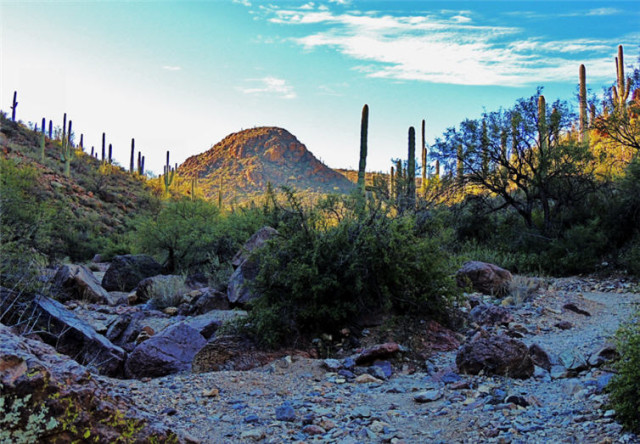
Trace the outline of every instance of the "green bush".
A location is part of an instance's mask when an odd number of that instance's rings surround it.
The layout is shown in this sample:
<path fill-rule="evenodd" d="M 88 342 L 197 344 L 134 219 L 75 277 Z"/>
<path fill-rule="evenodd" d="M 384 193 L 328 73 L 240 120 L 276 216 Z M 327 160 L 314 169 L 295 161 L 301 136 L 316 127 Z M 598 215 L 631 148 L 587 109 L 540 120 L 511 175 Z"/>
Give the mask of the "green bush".
<path fill-rule="evenodd" d="M 611 406 L 615 409 L 618 420 L 628 429 L 637 433 L 640 432 L 640 313 L 636 313 L 631 320 L 622 326 L 617 333 L 618 350 L 621 356 L 615 366 L 618 373 L 613 377 L 608 387 L 610 394 Z"/>
<path fill-rule="evenodd" d="M 414 216 L 391 217 L 379 203 L 366 202 L 358 195 L 345 198 L 332 197 L 320 202 L 314 210 L 305 210 L 292 193 L 288 192 L 289 206 L 284 212 L 289 215 L 278 227 L 280 236 L 270 241 L 259 253 L 260 270 L 254 288 L 264 296 L 254 300 L 249 318 L 250 331 L 261 343 L 272 346 L 286 343 L 320 333 L 335 331 L 367 312 L 390 311 L 418 314 L 441 314 L 458 291 L 451 276 L 454 267 L 450 256 L 441 249 L 436 238 L 418 236 Z"/>

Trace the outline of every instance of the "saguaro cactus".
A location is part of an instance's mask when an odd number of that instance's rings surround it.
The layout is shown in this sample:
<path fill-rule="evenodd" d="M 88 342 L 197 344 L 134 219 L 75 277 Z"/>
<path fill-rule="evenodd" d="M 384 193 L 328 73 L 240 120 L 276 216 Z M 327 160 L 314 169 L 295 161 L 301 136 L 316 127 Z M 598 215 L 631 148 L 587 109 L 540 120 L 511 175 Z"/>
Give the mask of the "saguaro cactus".
<path fill-rule="evenodd" d="M 544 96 L 540 95 L 538 99 L 538 123 L 539 143 L 540 149 L 544 150 L 548 148 L 548 137 L 546 117 L 546 102 Z"/>
<path fill-rule="evenodd" d="M 612 89 L 612 91 L 614 106 L 619 106 L 620 108 L 624 108 L 630 92 L 630 88 L 631 80 L 625 78 L 624 73 L 623 46 L 619 44 L 618 49 L 618 57 L 616 57 L 617 89 L 615 85 Z"/>
<path fill-rule="evenodd" d="M 389 184 L 389 195 L 392 200 L 395 196 L 394 194 L 395 192 L 395 170 L 393 166 L 390 167 Z"/>
<path fill-rule="evenodd" d="M 482 124 L 482 135 L 481 144 L 482 154 L 481 152 L 482 158 L 482 171 L 485 173 L 489 171 L 489 143 L 490 145 L 488 134 L 486 120 L 483 119 Z"/>
<path fill-rule="evenodd" d="M 69 121 L 69 130 L 67 134 L 66 127 L 66 112 L 63 119 L 63 131 L 61 145 L 61 160 L 64 164 L 64 172 L 65 176 L 70 177 L 70 164 L 73 151 L 69 140 L 71 133 L 72 123 L 73 122 Z"/>
<path fill-rule="evenodd" d="M 105 153 L 106 145 L 105 143 L 106 139 L 106 135 L 103 131 L 102 136 L 102 147 L 101 158 L 102 162 L 105 162 Z"/>
<path fill-rule="evenodd" d="M 80 135 L 80 141 L 79 146 L 84 152 L 83 138 L 83 134 Z"/>
<path fill-rule="evenodd" d="M 422 187 L 423 193 L 426 188 L 427 170 L 427 153 L 426 144 L 425 129 L 426 123 L 423 118 L 421 125 L 421 143 L 422 141 L 421 150 L 422 172 Z"/>
<path fill-rule="evenodd" d="M 112 164 L 112 145 L 110 142 L 108 149 L 108 163 L 111 164 Z"/>
<path fill-rule="evenodd" d="M 367 148 L 368 126 L 369 107 L 366 103 L 362 109 L 361 126 L 360 149 L 360 154 L 358 174 L 358 180 L 357 184 L 360 189 L 364 191 L 365 187 L 365 172 L 366 166 Z"/>
<path fill-rule="evenodd" d="M 586 142 L 587 138 L 587 128 L 588 124 L 587 119 L 587 100 L 586 77 L 586 69 L 584 65 L 585 64 L 581 64 L 579 70 L 579 140 L 582 142 Z"/>
<path fill-rule="evenodd" d="M 192 201 L 196 199 L 197 182 L 198 178 L 197 176 L 196 176 L 191 179 L 191 196 L 190 196 Z"/>
<path fill-rule="evenodd" d="M 49 120 L 48 133 L 49 140 L 50 139 L 52 139 L 53 131 L 53 127 L 52 120 Z"/>
<path fill-rule="evenodd" d="M 171 167 L 170 162 L 170 152 L 168 149 L 166 156 L 166 164 L 164 167 L 164 173 L 163 177 L 165 188 L 165 193 L 168 193 L 170 185 L 172 184 L 175 174 L 175 169 Z"/>
<path fill-rule="evenodd" d="M 141 151 L 139 151 L 138 154 L 137 167 L 137 171 L 139 175 L 143 175 L 144 173 L 144 155 L 143 157 Z"/>
<path fill-rule="evenodd" d="M 134 172 L 134 168 L 135 150 L 135 140 L 133 137 L 131 140 L 131 147 L 130 166 L 130 173 L 132 173 Z"/>
<path fill-rule="evenodd" d="M 41 163 L 44 163 L 45 157 L 45 134 L 46 133 L 42 132 L 40 134 L 40 153 Z"/>
<path fill-rule="evenodd" d="M 42 123 L 41 130 L 44 135 L 46 131 L 46 120 L 43 116 L 42 121 Z"/>
<path fill-rule="evenodd" d="M 409 208 L 414 208 L 415 204 L 415 131 L 414 127 L 410 127 L 408 133 L 408 152 L 407 175 L 407 204 Z"/>
<path fill-rule="evenodd" d="M 459 186 L 463 186 L 464 182 L 464 154 L 463 147 L 460 143 L 457 147 L 456 164 L 456 179 Z"/>
<path fill-rule="evenodd" d="M 13 102 L 11 107 L 12 111 L 12 121 L 15 122 L 16 110 L 18 104 L 17 99 L 17 91 L 14 91 L 13 98 Z"/>

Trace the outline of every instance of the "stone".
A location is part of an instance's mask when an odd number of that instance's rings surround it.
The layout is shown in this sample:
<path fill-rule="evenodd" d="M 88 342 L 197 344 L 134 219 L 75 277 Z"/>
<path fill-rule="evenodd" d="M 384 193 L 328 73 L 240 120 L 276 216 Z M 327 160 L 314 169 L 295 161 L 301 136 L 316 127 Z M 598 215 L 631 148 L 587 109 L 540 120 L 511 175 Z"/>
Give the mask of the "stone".
<path fill-rule="evenodd" d="M 72 357 L 80 363 L 101 374 L 112 376 L 119 376 L 122 372 L 122 365 L 126 354 L 123 349 L 115 345 L 105 337 L 99 334 L 86 322 L 80 319 L 57 301 L 41 295 L 36 301 L 36 309 L 39 315 L 38 325 L 44 333 L 40 334 L 44 341 L 55 347 L 57 351 Z"/>
<path fill-rule="evenodd" d="M 378 360 L 389 359 L 396 355 L 401 350 L 398 344 L 394 342 L 387 342 L 389 343 L 379 344 L 365 349 L 353 357 L 354 360 L 357 365 L 366 365 Z"/>
<path fill-rule="evenodd" d="M 383 381 L 369 374 L 365 373 L 356 377 L 354 381 L 357 383 L 361 384 L 372 383 L 381 384 Z"/>
<path fill-rule="evenodd" d="M 563 309 L 571 311 L 575 313 L 590 317 L 591 315 L 590 313 L 578 307 L 576 304 L 572 303 L 568 303 L 563 306 Z"/>
<path fill-rule="evenodd" d="M 206 345 L 206 340 L 194 329 L 184 324 L 180 323 L 155 335 L 138 345 L 129 356 L 125 364 L 125 375 L 129 377 L 141 378 L 146 377 L 159 377 L 183 371 L 190 371 L 194 356 Z"/>
<path fill-rule="evenodd" d="M 277 421 L 281 421 L 292 422 L 296 420 L 296 416 L 295 411 L 292 405 L 288 402 L 284 402 L 284 403 L 276 408 L 275 412 Z"/>
<path fill-rule="evenodd" d="M 190 304 L 191 308 L 189 314 L 192 315 L 198 315 L 206 313 L 213 310 L 229 310 L 230 306 L 226 294 L 223 293 L 210 288 L 206 288 L 198 290 L 200 294 L 193 298 Z"/>
<path fill-rule="evenodd" d="M 209 340 L 224 323 L 239 318 L 247 317 L 247 312 L 242 310 L 212 310 L 200 315 L 183 320 L 182 322 L 198 331 L 205 339 Z"/>
<path fill-rule="evenodd" d="M 128 292 L 136 288 L 139 282 L 146 278 L 160 274 L 162 270 L 162 266 L 151 257 L 146 255 L 120 255 L 114 257 L 102 280 L 102 286 L 108 291 L 123 291 Z"/>
<path fill-rule="evenodd" d="M 237 370 L 248 370 L 262 366 L 267 364 L 279 356 L 258 350 L 254 343 L 246 337 L 229 335 L 212 338 L 193 358 L 192 372 L 199 373 L 214 371 Z"/>
<path fill-rule="evenodd" d="M 326 433 L 325 429 L 317 425 L 312 424 L 308 424 L 310 425 L 307 425 L 302 428 L 302 432 L 308 435 L 321 435 Z"/>
<path fill-rule="evenodd" d="M 477 261 L 470 261 L 465 263 L 461 269 L 456 274 L 456 280 L 458 285 L 464 288 L 471 285 L 474 290 L 486 294 L 500 296 L 505 296 L 509 291 L 511 282 L 513 278 L 510 272 L 493 264 Z"/>
<path fill-rule="evenodd" d="M 534 364 L 529 354 L 529 350 L 525 344 L 515 339 L 500 335 L 487 338 L 481 338 L 463 345 L 459 350 L 456 357 L 456 364 L 460 373 L 478 374 L 482 371 L 486 374 L 504 375 L 515 378 L 525 379 L 531 377 L 534 372 Z"/>
<path fill-rule="evenodd" d="M 324 368 L 330 371 L 336 372 L 342 369 L 342 363 L 340 360 L 334 359 L 324 359 L 322 363 Z"/>
<path fill-rule="evenodd" d="M 451 351 L 457 349 L 460 345 L 460 343 L 456 337 L 455 333 L 451 330 L 442 326 L 437 322 L 430 319 L 427 323 L 424 335 L 424 339 L 428 342 L 429 348 L 433 351 Z"/>
<path fill-rule="evenodd" d="M 160 300 L 165 305 L 168 303 L 173 306 L 179 304 L 182 300 L 182 296 L 189 291 L 185 285 L 183 276 L 173 275 L 157 275 L 142 279 L 138 284 L 136 288 L 136 294 L 138 303 L 143 303 L 152 300 L 154 297 Z"/>
<path fill-rule="evenodd" d="M 124 435 L 132 442 L 179 442 L 178 438 L 170 429 L 153 422 L 149 416 L 135 407 L 134 400 L 127 396 L 117 399 L 112 396 L 112 380 L 91 374 L 88 369 L 66 356 L 57 353 L 54 348 L 39 341 L 18 336 L 12 329 L 0 324 L 0 380 L 3 398 L 23 400 L 24 406 L 21 415 L 38 415 L 46 412 L 58 421 L 45 432 L 44 420 L 40 433 L 31 435 L 32 442 L 86 442 L 86 431 L 97 442 L 114 442 Z M 2 434 L 8 433 L 10 439 L 5 442 L 24 442 L 6 428 Z"/>
<path fill-rule="evenodd" d="M 560 363 L 572 374 L 578 373 L 589 368 L 589 364 L 583 355 L 579 351 L 571 349 L 563 351 L 559 356 Z"/>
<path fill-rule="evenodd" d="M 529 348 L 529 354 L 535 365 L 544 369 L 548 372 L 550 370 L 552 365 L 550 357 L 547 353 L 540 345 L 536 344 L 532 344 Z"/>
<path fill-rule="evenodd" d="M 573 324 L 571 322 L 564 320 L 566 321 L 561 321 L 555 324 L 554 326 L 562 330 L 568 330 L 572 328 L 573 328 Z"/>
<path fill-rule="evenodd" d="M 471 320 L 480 325 L 507 325 L 515 320 L 514 319 L 510 311 L 506 308 L 500 306 L 490 305 L 486 305 L 479 305 L 472 309 L 469 315 Z"/>
<path fill-rule="evenodd" d="M 379 368 L 382 372 L 385 380 L 391 377 L 393 373 L 393 369 L 390 362 L 386 361 L 375 361 L 373 365 L 373 367 Z"/>
<path fill-rule="evenodd" d="M 605 344 L 588 358 L 588 364 L 593 367 L 598 367 L 604 364 L 615 360 L 619 358 L 619 354 L 617 351 L 615 344 Z"/>
<path fill-rule="evenodd" d="M 100 283 L 93 273 L 85 266 L 81 265 L 63 265 L 57 270 L 52 283 L 56 295 L 56 299 L 62 302 L 70 300 L 80 300 L 92 303 L 115 305 L 115 302 L 107 291 L 100 284 Z"/>
<path fill-rule="evenodd" d="M 250 285 L 246 285 L 256 278 L 260 267 L 259 259 L 253 253 L 262 247 L 270 239 L 278 235 L 278 231 L 270 227 L 264 227 L 259 230 L 251 237 L 234 257 L 232 263 L 236 268 L 229 280 L 227 291 L 227 295 L 228 301 L 232 304 L 245 304 L 251 300 L 258 298 L 260 295 L 251 290 Z"/>
<path fill-rule="evenodd" d="M 413 398 L 415 402 L 422 403 L 433 402 L 438 400 L 443 397 L 443 393 L 438 390 L 429 390 L 427 391 L 423 391 L 415 394 Z"/>

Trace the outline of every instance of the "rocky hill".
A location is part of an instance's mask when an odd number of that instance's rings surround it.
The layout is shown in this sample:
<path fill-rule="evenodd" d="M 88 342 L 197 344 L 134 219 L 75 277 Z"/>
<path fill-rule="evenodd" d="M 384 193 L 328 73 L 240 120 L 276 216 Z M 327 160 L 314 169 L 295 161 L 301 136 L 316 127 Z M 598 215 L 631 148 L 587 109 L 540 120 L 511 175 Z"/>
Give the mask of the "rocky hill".
<path fill-rule="evenodd" d="M 188 158 L 178 169 L 177 174 L 182 177 L 198 177 L 198 188 L 205 197 L 216 199 L 221 188 L 223 200 L 227 201 L 237 196 L 253 196 L 263 193 L 269 182 L 275 188 L 285 185 L 293 187 L 297 190 L 314 193 L 347 193 L 353 188 L 353 184 L 342 175 L 323 164 L 294 136 L 284 129 L 275 127 L 258 127 L 231 134 L 204 153 Z"/>

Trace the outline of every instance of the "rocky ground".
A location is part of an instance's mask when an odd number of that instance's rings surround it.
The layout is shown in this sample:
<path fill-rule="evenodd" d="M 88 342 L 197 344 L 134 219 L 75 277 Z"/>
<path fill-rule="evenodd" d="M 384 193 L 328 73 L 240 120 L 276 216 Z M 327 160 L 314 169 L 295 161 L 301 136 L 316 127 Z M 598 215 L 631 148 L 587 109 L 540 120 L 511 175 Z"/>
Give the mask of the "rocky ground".
<path fill-rule="evenodd" d="M 529 346 L 537 343 L 549 356 L 548 371 L 536 365 L 534 377 L 523 379 L 495 376 L 460 374 L 455 367 L 456 351 L 436 352 L 418 370 L 409 354 L 371 367 L 360 367 L 350 360 L 320 360 L 289 356 L 252 371 L 225 371 L 205 373 L 180 373 L 160 378 L 137 380 L 113 380 L 113 396 L 133 397 L 138 407 L 149 412 L 190 441 L 206 443 L 242 442 L 324 442 L 347 443 L 365 442 L 420 443 L 426 442 L 577 443 L 639 443 L 639 437 L 622 431 L 602 390 L 612 373 L 598 356 L 622 321 L 640 307 L 640 292 L 636 285 L 617 279 L 606 281 L 572 278 L 525 285 L 522 293 L 504 301 L 479 296 L 476 301 L 503 306 L 512 317 L 494 325 L 472 325 L 465 333 L 466 337 L 499 333 L 518 338 Z M 377 332 L 371 331 L 372 342 Z"/>

